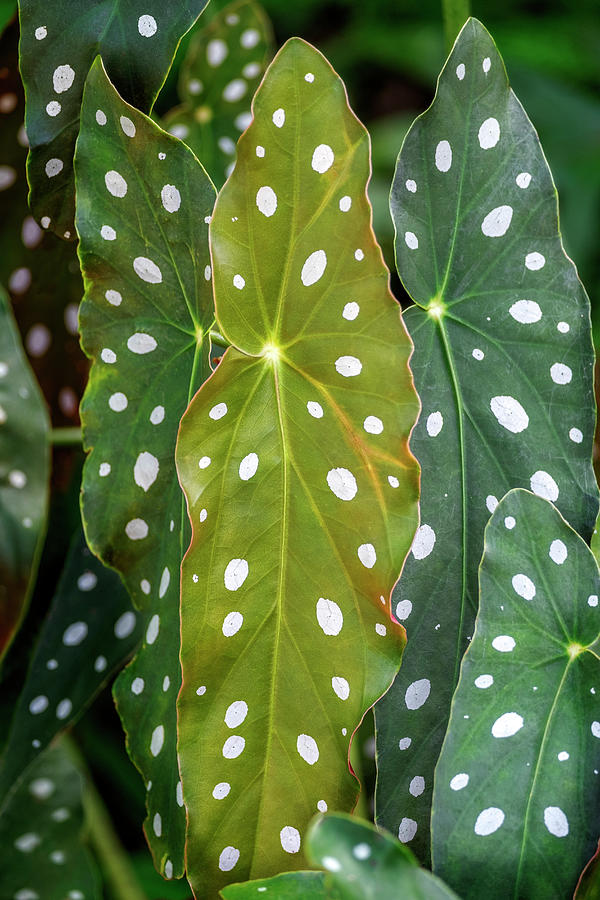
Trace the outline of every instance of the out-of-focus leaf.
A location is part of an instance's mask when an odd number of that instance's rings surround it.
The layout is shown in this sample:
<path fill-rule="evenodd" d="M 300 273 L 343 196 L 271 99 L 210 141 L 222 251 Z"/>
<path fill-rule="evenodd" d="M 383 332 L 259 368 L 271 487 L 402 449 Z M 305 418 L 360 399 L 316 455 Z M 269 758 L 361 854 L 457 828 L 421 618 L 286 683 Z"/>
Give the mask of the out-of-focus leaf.
<path fill-rule="evenodd" d="M 23 617 L 33 585 L 46 525 L 49 473 L 48 414 L 38 386 L 26 360 L 6 293 L 0 287 L 0 657 L 5 653 Z"/>
<path fill-rule="evenodd" d="M 327 876 L 322 872 L 314 872 L 304 871 L 283 874 L 267 879 L 261 879 L 249 882 L 229 885 L 221 890 L 219 895 L 226 900 L 256 900 L 259 894 L 266 893 L 267 897 L 273 897 L 277 900 L 342 900 L 341 894 L 326 885 Z"/>
<path fill-rule="evenodd" d="M 73 541 L 53 603 L 38 640 L 28 674 L 13 716 L 10 735 L 0 768 L 0 806 L 8 792 L 12 791 L 21 775 L 57 734 L 77 718 L 117 668 L 121 667 L 138 642 L 142 631 L 141 617 L 132 611 L 129 597 L 116 573 L 104 567 L 89 551 L 81 533 Z"/>
<path fill-rule="evenodd" d="M 415 529 L 417 470 L 406 444 L 416 411 L 416 399 L 407 363 L 410 347 L 370 225 L 368 135 L 349 109 L 343 84 L 320 53 L 298 39 L 288 42 L 270 67 L 254 100 L 254 121 L 239 141 L 237 167 L 219 196 L 210 228 L 218 328 L 233 345 L 182 417 L 176 463 L 187 498 L 193 538 L 182 568 L 182 690 L 178 699 L 180 765 L 188 819 L 188 876 L 198 896 L 211 896 L 228 881 L 267 875 L 304 864 L 303 833 L 316 808 L 352 809 L 358 788 L 347 766 L 349 739 L 364 713 L 388 686 L 398 667 L 404 632 L 390 616 L 389 597 Z"/>
<path fill-rule="evenodd" d="M 102 893 L 97 872 L 89 853 L 82 841 L 83 812 L 81 802 L 83 779 L 61 745 L 48 749 L 38 758 L 28 773 L 27 780 L 22 782 L 0 817 L 0 897 L 10 900 L 100 900 Z"/>
<path fill-rule="evenodd" d="M 376 711 L 379 778 L 377 800 L 378 822 L 407 842 L 424 862 L 429 856 L 429 825 L 434 768 L 441 748 L 462 656 L 472 635 L 477 606 L 477 568 L 481 557 L 484 526 L 499 499 L 512 487 L 526 487 L 555 502 L 572 526 L 589 539 L 598 509 L 597 489 L 590 461 L 594 429 L 593 364 L 588 301 L 572 262 L 565 256 L 558 229 L 556 192 L 535 131 L 508 85 L 501 58 L 488 32 L 474 19 L 464 27 L 442 73 L 433 105 L 411 127 L 400 154 L 390 200 L 396 228 L 397 270 L 415 304 L 405 315 L 416 348 L 411 363 L 423 409 L 410 443 L 422 467 L 421 524 L 394 597 L 396 616 L 407 625 L 408 643 L 399 677 Z"/>
<path fill-rule="evenodd" d="M 180 39 L 205 7 L 207 0 L 182 0 L 176 3 L 166 3 L 161 0 L 144 0 L 143 4 L 132 4 L 126 0 L 105 0 L 91 4 L 86 0 L 63 0 L 59 3 L 48 3 L 44 0 L 20 0 L 20 66 L 27 94 L 26 127 L 31 149 L 28 160 L 28 177 L 31 188 L 30 203 L 36 219 L 61 237 L 76 238 L 73 225 L 74 207 L 73 152 L 79 129 L 80 109 L 85 81 L 94 57 L 101 53 L 111 78 L 124 98 L 139 109 L 149 111 L 165 78 Z"/>
<path fill-rule="evenodd" d="M 182 105 L 165 116 L 165 125 L 171 133 L 184 140 L 196 154 L 216 184 L 220 187 L 235 164 L 236 143 L 241 132 L 245 130 L 251 121 L 250 105 L 251 99 L 263 75 L 271 52 L 272 40 L 270 23 L 261 7 L 252 0 L 238 0 L 224 8 L 212 21 L 208 27 L 198 32 L 190 44 L 180 75 L 179 89 Z"/>
<path fill-rule="evenodd" d="M 180 561 L 190 538 L 174 462 L 177 427 L 190 398 L 209 373 L 208 332 L 214 317 L 208 244 L 208 223 L 214 202 L 214 187 L 189 149 L 120 99 L 97 59 L 92 68 L 85 91 L 75 165 L 78 197 L 77 225 L 86 290 L 80 318 L 83 349 L 93 360 L 89 384 L 81 407 L 85 447 L 91 451 L 84 467 L 82 505 L 87 540 L 100 559 L 120 572 L 135 603 L 145 613 L 149 622 L 143 647 L 115 684 L 117 703 L 127 731 L 129 752 L 149 787 L 146 832 L 158 868 L 169 877 L 182 875 L 185 823 L 176 757 L 176 697 L 180 686 L 178 597 Z"/>
<path fill-rule="evenodd" d="M 523 490 L 514 490 L 500 502 L 486 530 L 484 553 L 480 570 L 480 606 L 472 642 L 464 657 L 444 745 L 437 767 L 432 810 L 432 854 L 434 869 L 466 899 L 482 897 L 481 874 L 485 872 L 485 896 L 490 898 L 525 897 L 532 900 L 572 896 L 582 868 L 594 852 L 600 831 L 600 729 L 598 695 L 600 688 L 600 572 L 591 551 L 549 502 Z"/>
<path fill-rule="evenodd" d="M 10 21 L 17 16 L 17 0 L 0 0 L 0 35 L 4 30 Z"/>
<path fill-rule="evenodd" d="M 428 871 L 420 868 L 413 854 L 397 840 L 388 834 L 380 832 L 370 824 L 347 815 L 328 815 L 314 820 L 307 835 L 308 856 L 313 863 L 323 867 L 330 873 L 328 883 L 338 889 L 340 900 L 380 900 L 397 897 L 403 900 L 458 900 L 454 892 Z"/>

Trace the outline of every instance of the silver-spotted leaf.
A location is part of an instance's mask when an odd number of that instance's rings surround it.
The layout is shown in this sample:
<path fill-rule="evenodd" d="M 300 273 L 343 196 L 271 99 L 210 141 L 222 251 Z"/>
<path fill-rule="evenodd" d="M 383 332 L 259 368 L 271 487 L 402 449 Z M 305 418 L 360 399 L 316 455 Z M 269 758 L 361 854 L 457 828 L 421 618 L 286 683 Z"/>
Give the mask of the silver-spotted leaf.
<path fill-rule="evenodd" d="M 42 626 L 26 679 L 14 711 L 9 737 L 0 766 L 0 807 L 8 791 L 14 790 L 21 775 L 45 749 L 55 736 L 73 722 L 89 704 L 114 671 L 120 668 L 139 642 L 142 630 L 141 616 L 132 610 L 129 597 L 116 573 L 106 568 L 89 552 L 82 534 L 78 534 L 73 540 L 49 613 Z"/>
<path fill-rule="evenodd" d="M 178 91 L 183 104 L 165 116 L 165 126 L 172 133 L 186 141 L 201 161 L 216 184 L 221 186 L 234 164 L 237 139 L 251 121 L 250 105 L 251 99 L 264 73 L 272 47 L 271 25 L 261 6 L 253 0 L 237 0 L 227 6 L 203 29 L 191 40 L 180 74 Z"/>
<path fill-rule="evenodd" d="M 119 571 L 135 603 L 146 615 L 149 627 L 138 655 L 116 682 L 116 699 L 127 731 L 129 750 L 146 783 L 151 783 L 146 831 L 158 868 L 169 876 L 182 874 L 185 824 L 176 759 L 176 696 L 180 686 L 178 601 L 180 561 L 189 540 L 183 500 L 173 460 L 178 424 L 190 398 L 210 371 L 208 331 L 214 318 L 207 226 L 215 199 L 213 184 L 188 148 L 124 102 L 109 81 L 98 58 L 91 69 L 82 106 L 81 129 L 75 161 L 77 188 L 77 225 L 86 292 L 79 317 L 83 349 L 94 361 L 81 409 L 85 447 L 91 451 L 84 466 L 82 508 L 87 540 L 102 560 Z"/>
<path fill-rule="evenodd" d="M 436 772 L 432 814 L 432 853 L 434 869 L 466 899 L 481 897 L 481 872 L 485 872 L 485 895 L 498 900 L 521 897 L 531 900 L 572 896 L 583 867 L 594 853 L 600 830 L 600 657 L 600 574 L 592 552 L 550 503 L 524 490 L 513 490 L 500 502 L 487 528 L 480 572 L 480 606 L 473 639 L 463 661 L 446 737 Z"/>
<path fill-rule="evenodd" d="M 144 111 L 149 111 L 169 69 L 179 41 L 205 7 L 207 0 L 181 0 L 175 4 L 149 0 L 134 5 L 126 0 L 104 0 L 91 4 L 86 0 L 67 0 L 49 4 L 40 0 L 20 0 L 20 66 L 27 94 L 26 127 L 30 148 L 28 175 L 31 188 L 30 205 L 38 221 L 61 236 L 74 239 L 73 152 L 79 129 L 80 109 L 85 81 L 95 55 L 101 53 L 113 83 L 128 102 Z"/>
<path fill-rule="evenodd" d="M 0 657 L 5 653 L 24 615 L 33 585 L 45 532 L 48 500 L 49 464 L 48 434 L 50 425 L 47 411 L 37 383 L 25 357 L 19 333 L 5 291 L 0 287 Z"/>
<path fill-rule="evenodd" d="M 384 692 L 398 669 L 404 631 L 390 616 L 389 597 L 415 529 L 417 470 L 406 443 L 416 412 L 416 399 L 407 363 L 410 347 L 370 223 L 368 134 L 349 109 L 343 84 L 319 51 L 294 38 L 278 53 L 253 101 L 254 121 L 239 141 L 237 166 L 219 196 L 210 228 L 218 329 L 233 344 L 182 419 L 177 450 L 177 465 L 194 534 L 182 568 L 182 690 L 178 698 L 180 767 L 188 816 L 188 876 L 198 897 L 211 897 L 225 882 L 266 875 L 304 865 L 303 835 L 316 808 L 351 809 L 358 790 L 347 764 L 349 740 L 366 709 Z"/>
<path fill-rule="evenodd" d="M 327 876 L 322 872 L 288 872 L 271 878 L 230 885 L 222 889 L 219 895 L 226 900 L 256 900 L 257 896 L 264 893 L 279 900 L 342 900 L 341 895 L 333 888 L 326 885 Z"/>
<path fill-rule="evenodd" d="M 308 854 L 310 860 L 328 871 L 329 879 L 327 883 L 339 891 L 340 900 L 379 900 L 397 898 L 404 900 L 458 900 L 454 892 L 428 871 L 420 868 L 413 854 L 397 840 L 388 834 L 380 832 L 371 824 L 347 815 L 328 815 L 316 819 L 311 826 L 307 836 Z"/>
<path fill-rule="evenodd" d="M 564 253 L 558 228 L 556 191 L 534 128 L 509 87 L 502 61 L 488 32 L 475 20 L 468 20 L 442 72 L 434 103 L 410 128 L 399 157 L 391 197 L 399 275 L 417 305 L 404 316 L 416 348 L 411 363 L 423 409 L 410 444 L 422 467 L 421 524 L 394 597 L 394 611 L 407 628 L 408 643 L 399 677 L 377 710 L 379 782 L 377 792 L 377 821 L 406 841 L 423 861 L 429 856 L 429 824 L 434 769 L 444 736 L 461 659 L 471 637 L 477 608 L 477 568 L 481 557 L 484 526 L 499 499 L 512 487 L 525 487 L 553 501 L 576 530 L 589 539 L 598 507 L 598 495 L 590 460 L 594 428 L 593 362 L 588 301 L 573 265 Z"/>
<path fill-rule="evenodd" d="M 102 891 L 96 867 L 82 839 L 83 820 L 82 799 L 83 779 L 63 747 L 59 745 L 48 749 L 39 757 L 29 771 L 27 779 L 21 783 L 0 818 L 0 896 L 9 900 L 41 900 L 46 897 L 55 900 L 100 900 Z"/>

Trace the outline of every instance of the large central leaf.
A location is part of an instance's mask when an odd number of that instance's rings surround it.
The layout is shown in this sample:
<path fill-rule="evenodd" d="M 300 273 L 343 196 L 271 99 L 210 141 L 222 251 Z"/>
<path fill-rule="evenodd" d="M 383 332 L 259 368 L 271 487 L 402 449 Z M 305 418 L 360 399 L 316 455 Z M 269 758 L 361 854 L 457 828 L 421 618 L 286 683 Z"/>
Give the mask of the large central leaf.
<path fill-rule="evenodd" d="M 558 229 L 556 192 L 536 133 L 508 85 L 503 64 L 491 38 L 481 24 L 471 19 L 465 26 L 442 73 L 433 105 L 410 129 L 400 154 L 391 197 L 398 269 L 408 291 L 417 304 L 405 317 L 416 348 L 411 362 L 423 410 L 410 444 L 422 466 L 421 525 L 394 598 L 395 614 L 406 624 L 408 641 L 401 672 L 377 712 L 379 778 L 377 802 L 378 821 L 399 835 L 425 861 L 429 852 L 429 819 L 434 769 L 444 735 L 461 659 L 472 635 L 477 606 L 477 568 L 482 554 L 484 525 L 500 499 L 512 487 L 525 487 L 554 502 L 573 527 L 589 538 L 597 509 L 597 490 L 590 462 L 594 428 L 593 365 L 588 301 L 572 262 L 565 256 Z"/>
<path fill-rule="evenodd" d="M 369 136 L 348 108 L 343 84 L 317 50 L 294 39 L 278 54 L 254 100 L 254 121 L 239 142 L 236 169 L 219 196 L 211 227 L 217 317 L 221 330 L 233 344 L 182 420 L 177 453 L 178 470 L 187 497 L 194 538 L 182 568 L 182 690 L 179 698 L 180 758 L 184 797 L 188 813 L 188 874 L 198 897 L 212 897 L 225 882 L 303 866 L 304 829 L 316 809 L 351 809 L 357 788 L 347 766 L 350 737 L 368 706 L 387 688 L 398 667 L 404 630 L 389 618 L 389 598 L 415 527 L 417 470 L 406 443 L 417 407 L 407 363 L 410 347 L 370 225 L 371 210 L 366 195 L 369 166 Z"/>

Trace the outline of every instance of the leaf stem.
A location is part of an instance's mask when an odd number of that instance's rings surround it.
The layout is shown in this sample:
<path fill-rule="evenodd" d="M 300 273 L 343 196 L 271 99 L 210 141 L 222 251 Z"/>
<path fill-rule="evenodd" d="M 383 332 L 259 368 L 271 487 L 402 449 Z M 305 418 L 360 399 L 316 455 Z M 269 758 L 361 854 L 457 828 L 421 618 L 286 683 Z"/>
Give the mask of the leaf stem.
<path fill-rule="evenodd" d="M 81 753 L 73 738 L 66 734 L 63 738 L 64 745 L 84 778 L 83 803 L 86 826 L 88 830 L 91 844 L 111 894 L 115 900 L 148 900 L 137 879 L 135 872 L 115 830 L 111 818 L 105 805 L 93 782 Z"/>
<path fill-rule="evenodd" d="M 49 437 L 50 443 L 54 446 L 63 446 L 82 445 L 82 429 L 77 427 L 64 427 L 62 428 L 51 429 Z"/>
<path fill-rule="evenodd" d="M 470 0 L 442 0 L 442 7 L 446 45 L 447 52 L 450 52 L 457 36 L 464 24 L 470 15 Z"/>

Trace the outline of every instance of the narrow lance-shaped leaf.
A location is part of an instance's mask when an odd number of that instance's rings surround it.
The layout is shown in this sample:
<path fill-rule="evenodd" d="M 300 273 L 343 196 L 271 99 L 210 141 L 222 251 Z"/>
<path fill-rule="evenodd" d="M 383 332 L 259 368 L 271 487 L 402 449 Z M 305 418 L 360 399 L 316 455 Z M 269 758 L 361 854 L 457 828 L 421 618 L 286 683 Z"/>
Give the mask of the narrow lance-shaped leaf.
<path fill-rule="evenodd" d="M 523 490 L 515 490 L 502 499 L 486 529 L 485 548 L 480 571 L 480 607 L 473 640 L 463 660 L 448 729 L 437 769 L 432 814 L 432 852 L 434 869 L 466 899 L 482 897 L 481 874 L 485 871 L 485 895 L 500 900 L 525 897 L 535 900 L 572 896 L 583 867 L 594 852 L 600 831 L 600 729 L 598 695 L 600 688 L 600 574 L 592 552 L 550 503 Z"/>
<path fill-rule="evenodd" d="M 391 197 L 399 274 L 416 305 L 405 314 L 416 349 L 411 362 L 423 409 L 410 443 L 422 467 L 421 524 L 394 597 L 394 610 L 407 628 L 408 645 L 397 681 L 377 709 L 379 782 L 377 792 L 377 821 L 406 841 L 423 861 L 429 857 L 429 822 L 434 769 L 441 747 L 461 659 L 471 637 L 477 608 L 477 568 L 481 557 L 484 526 L 499 499 L 512 487 L 525 487 L 555 502 L 572 526 L 589 539 L 598 507 L 597 489 L 590 461 L 594 428 L 593 362 L 588 301 L 572 262 L 565 256 L 558 229 L 556 192 L 536 134 L 509 86 L 501 59 L 489 34 L 477 20 L 468 20 L 441 75 L 434 104 L 410 129 L 400 153 Z"/>
<path fill-rule="evenodd" d="M 38 386 L 27 362 L 5 292 L 0 287 L 0 658 L 4 655 L 23 617 L 34 582 L 46 525 L 49 474 L 48 415 Z"/>
<path fill-rule="evenodd" d="M 399 665 L 404 630 L 389 615 L 389 597 L 415 529 L 417 467 L 406 446 L 417 407 L 407 363 L 410 347 L 370 225 L 368 134 L 349 109 L 343 85 L 321 54 L 300 40 L 291 40 L 276 58 L 254 100 L 254 121 L 239 142 L 237 167 L 220 194 L 210 228 L 218 324 L 233 345 L 182 418 L 176 463 L 187 498 L 194 538 L 182 566 L 182 690 L 178 699 L 181 773 L 188 816 L 188 876 L 198 897 L 211 897 L 225 882 L 267 875 L 304 864 L 303 834 L 315 809 L 351 809 L 358 789 L 347 765 L 349 739 L 365 711 L 388 686 Z"/>
<path fill-rule="evenodd" d="M 80 109 L 85 80 L 95 56 L 101 52 L 111 78 L 125 99 L 145 112 L 149 111 L 169 69 L 179 41 L 205 7 L 207 0 L 180 0 L 176 3 L 166 3 L 161 0 L 145 0 L 142 5 L 120 0 L 90 4 L 87 0 L 63 0 L 59 3 L 48 3 L 43 0 L 20 0 L 20 64 L 27 95 L 26 128 L 31 150 L 28 161 L 28 175 L 31 188 L 30 203 L 35 216 L 42 225 L 50 228 L 62 237 L 75 239 L 73 223 L 74 208 L 73 159 L 75 142 L 79 131 Z"/>
<path fill-rule="evenodd" d="M 89 552 L 82 534 L 78 534 L 73 540 L 48 617 L 44 621 L 27 676 L 14 712 L 10 733 L 0 769 L 0 807 L 7 793 L 14 790 L 21 775 L 58 733 L 72 723 L 89 704 L 114 671 L 122 666 L 139 641 L 142 631 L 141 616 L 132 611 L 129 597 L 115 572 L 106 568 Z"/>
<path fill-rule="evenodd" d="M 71 761 L 65 749 L 61 745 L 46 750 L 35 763 L 0 818 L 0 841 L 3 849 L 0 859 L 0 896 L 14 900 L 39 900 L 43 898 L 67 898 L 71 900 L 99 900 L 102 895 L 100 880 L 92 859 L 82 840 L 83 815 L 82 804 L 82 777 Z"/>
<path fill-rule="evenodd" d="M 179 89 L 182 105 L 168 113 L 164 120 L 170 132 L 185 140 L 201 161 L 217 185 L 221 185 L 232 168 L 235 161 L 236 142 L 251 120 L 250 101 L 264 73 L 272 43 L 271 26 L 261 6 L 251 0 L 239 0 L 226 6 L 207 27 L 199 31 L 190 43 L 180 74 Z"/>
<path fill-rule="evenodd" d="M 176 758 L 176 697 L 180 684 L 179 643 L 179 570 L 184 548 L 189 541 L 182 495 L 175 470 L 174 453 L 178 423 L 190 397 L 209 373 L 207 334 L 214 317 L 208 244 L 208 223 L 214 202 L 214 187 L 189 149 L 120 99 L 98 60 L 91 69 L 82 107 L 82 127 L 75 160 L 78 204 L 77 223 L 86 291 L 79 318 L 84 351 L 94 360 L 82 408 L 85 447 L 91 450 L 84 469 L 82 507 L 87 539 L 94 552 L 121 574 L 135 604 L 146 613 L 149 622 L 143 647 L 115 685 L 118 707 L 128 733 L 128 748 L 146 783 L 151 783 L 146 831 L 157 865 L 169 877 L 182 875 L 185 822 Z"/>

